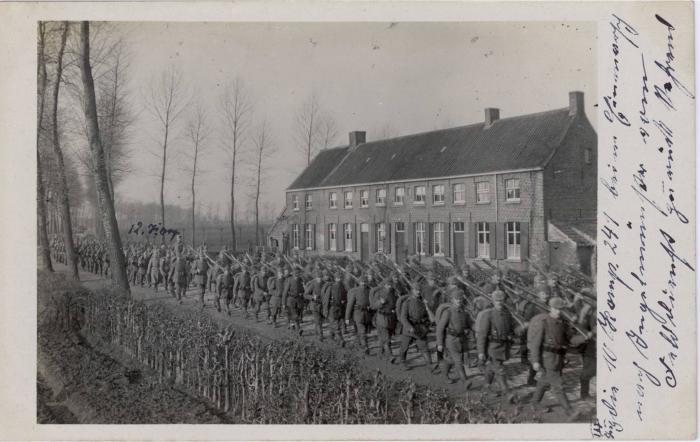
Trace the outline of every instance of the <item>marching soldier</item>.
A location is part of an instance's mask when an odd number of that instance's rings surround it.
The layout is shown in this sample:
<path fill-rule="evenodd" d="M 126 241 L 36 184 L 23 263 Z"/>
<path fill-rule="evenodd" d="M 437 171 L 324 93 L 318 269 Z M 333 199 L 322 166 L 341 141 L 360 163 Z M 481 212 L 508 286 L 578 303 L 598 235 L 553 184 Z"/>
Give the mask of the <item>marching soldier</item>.
<path fill-rule="evenodd" d="M 187 257 L 176 248 L 176 257 L 173 266 L 173 281 L 175 289 L 175 295 L 180 304 L 182 304 L 182 298 L 185 296 L 188 285 L 187 270 L 188 272 Z"/>
<path fill-rule="evenodd" d="M 282 300 L 287 309 L 287 314 L 288 328 L 298 329 L 299 335 L 302 335 L 302 330 L 301 325 L 302 321 L 304 286 L 300 275 L 299 269 L 295 268 L 291 277 L 286 282 L 283 292 Z"/>
<path fill-rule="evenodd" d="M 469 384 L 467 378 L 465 367 L 465 355 L 468 355 L 468 335 L 473 325 L 472 320 L 464 307 L 465 294 L 459 287 L 454 286 L 449 289 L 450 305 L 442 310 L 437 320 L 436 331 L 438 347 L 438 351 L 442 352 L 446 351 L 448 358 L 443 358 L 441 363 L 445 378 L 449 384 L 455 382 L 449 376 L 450 367 L 456 366 L 460 379 L 468 388 Z"/>
<path fill-rule="evenodd" d="M 337 334 L 341 347 L 345 347 L 345 341 L 343 335 L 344 324 L 343 321 L 345 315 L 347 299 L 347 294 L 343 283 L 341 273 L 335 272 L 333 280 L 326 285 L 323 302 L 324 306 L 324 316 L 328 318 L 331 338 L 335 342 Z"/>
<path fill-rule="evenodd" d="M 324 341 L 323 332 L 323 291 L 328 281 L 326 270 L 321 274 L 316 272 L 315 277 L 306 287 L 303 297 L 309 303 L 313 317 L 314 325 L 319 341 Z"/>
<path fill-rule="evenodd" d="M 264 267 L 261 267 L 259 274 L 254 277 L 251 282 L 251 287 L 253 294 L 254 306 L 255 308 L 254 313 L 256 322 L 259 322 L 259 313 L 263 304 L 267 305 L 268 319 L 269 321 L 269 311 L 267 281 L 267 275 Z"/>
<path fill-rule="evenodd" d="M 160 276 L 159 265 L 159 256 L 160 254 L 158 249 L 155 246 L 149 262 L 149 273 L 151 277 L 151 284 L 154 288 L 154 291 L 157 292 L 159 281 Z"/>
<path fill-rule="evenodd" d="M 532 400 L 534 405 L 539 405 L 543 397 L 546 388 L 550 387 L 553 394 L 558 400 L 570 418 L 575 417 L 575 413 L 568 400 L 563 390 L 563 385 L 561 375 L 564 363 L 564 358 L 570 339 L 569 328 L 561 317 L 561 309 L 567 305 L 563 299 L 556 297 L 549 300 L 550 312 L 537 315 L 530 322 L 528 333 L 528 343 L 530 360 L 535 371 L 542 371 L 542 375 L 538 380 L 536 389 Z"/>
<path fill-rule="evenodd" d="M 268 322 L 272 324 L 276 329 L 277 325 L 277 318 L 281 312 L 283 306 L 282 299 L 282 295 L 287 275 L 287 270 L 280 268 L 277 271 L 277 275 L 272 277 L 268 281 L 268 290 L 270 294 L 269 309 L 269 317 Z"/>
<path fill-rule="evenodd" d="M 361 277 L 359 285 L 351 289 L 348 294 L 348 299 L 345 314 L 345 320 L 346 326 L 353 319 L 357 330 L 357 341 L 362 349 L 363 348 L 365 354 L 369 354 L 369 348 L 367 342 L 367 331 L 371 323 L 370 302 L 370 290 L 368 286 L 369 280 L 365 277 Z"/>
<path fill-rule="evenodd" d="M 428 366 L 431 366 L 431 358 L 427 343 L 427 339 L 430 325 L 430 320 L 424 299 L 420 297 L 419 288 L 411 288 L 407 299 L 401 305 L 399 313 L 399 319 L 402 325 L 401 335 L 400 360 L 405 370 L 410 370 L 406 360 L 409 347 L 414 341 L 416 346 L 425 359 Z"/>
<path fill-rule="evenodd" d="M 209 268 L 209 264 L 205 255 L 206 251 L 202 248 L 199 252 L 199 256 L 196 262 L 195 283 L 199 287 L 200 291 L 200 298 L 201 308 L 203 309 L 205 306 L 204 296 L 205 294 L 207 282 L 207 276 Z"/>
<path fill-rule="evenodd" d="M 226 311 L 229 316 L 231 315 L 230 306 L 233 296 L 233 291 L 234 279 L 229 266 L 225 266 L 222 273 L 219 274 L 217 284 L 217 296 L 216 301 L 217 307 L 217 311 L 221 312 L 221 305 L 220 300 L 223 295 L 225 301 Z"/>
<path fill-rule="evenodd" d="M 527 385 L 536 385 L 535 377 L 537 372 L 533 367 L 529 360 L 528 354 L 527 337 L 527 329 L 529 326 L 529 321 L 537 315 L 547 311 L 545 308 L 530 301 L 526 300 L 521 304 L 520 309 L 522 318 L 525 322 L 525 326 L 522 333 L 520 335 L 520 350 L 521 362 L 528 367 Z M 548 297 L 547 292 L 543 290 L 537 293 L 538 303 L 546 306 L 548 302 Z"/>
<path fill-rule="evenodd" d="M 385 283 L 383 290 L 377 292 L 377 296 L 371 308 L 376 311 L 376 325 L 378 334 L 380 350 L 380 354 L 387 357 L 392 361 L 394 360 L 391 347 L 391 340 L 397 324 L 397 319 L 395 310 L 397 298 L 397 294 L 392 281 Z M 399 278 L 397 274 L 396 277 L 394 280 Z"/>
<path fill-rule="evenodd" d="M 494 379 L 508 399 L 512 399 L 506 378 L 504 363 L 509 359 L 512 340 L 514 334 L 513 319 L 511 313 L 504 307 L 505 295 L 501 290 L 496 290 L 491 295 L 493 306 L 480 312 L 477 318 L 477 351 L 480 364 L 485 364 L 486 384 L 490 385 Z"/>
<path fill-rule="evenodd" d="M 246 320 L 249 317 L 248 308 L 251 296 L 251 284 L 250 286 L 251 278 L 247 267 L 243 266 L 236 278 L 234 284 L 234 293 L 235 293 L 239 303 L 239 307 L 244 310 Z"/>

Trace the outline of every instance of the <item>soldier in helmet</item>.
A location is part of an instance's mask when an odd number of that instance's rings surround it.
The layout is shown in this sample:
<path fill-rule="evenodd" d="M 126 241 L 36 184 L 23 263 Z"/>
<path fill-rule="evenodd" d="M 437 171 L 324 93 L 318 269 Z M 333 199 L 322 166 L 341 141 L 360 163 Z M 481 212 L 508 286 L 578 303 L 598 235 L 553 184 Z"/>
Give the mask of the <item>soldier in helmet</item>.
<path fill-rule="evenodd" d="M 477 351 L 480 364 L 485 364 L 486 384 L 489 385 L 494 380 L 498 383 L 503 393 L 512 400 L 506 377 L 504 364 L 510 357 L 510 353 L 514 332 L 513 317 L 504 304 L 506 297 L 502 291 L 496 290 L 490 295 L 494 307 L 483 310 L 477 318 Z"/>
<path fill-rule="evenodd" d="M 323 300 L 324 308 L 324 316 L 328 319 L 331 338 L 334 342 L 337 335 L 341 347 L 345 347 L 345 341 L 343 337 L 344 326 L 343 321 L 345 314 L 347 299 L 347 293 L 345 289 L 340 272 L 336 271 L 333 275 L 333 280 L 328 283 L 325 288 Z"/>
<path fill-rule="evenodd" d="M 175 252 L 175 260 L 173 264 L 173 282 L 175 290 L 175 296 L 181 305 L 182 303 L 182 299 L 185 295 L 188 286 L 187 275 L 188 268 L 187 261 L 187 256 L 178 249 L 176 247 Z"/>
<path fill-rule="evenodd" d="M 288 278 L 283 289 L 282 301 L 287 310 L 287 314 L 288 328 L 296 328 L 300 336 L 303 332 L 301 327 L 304 298 L 304 285 L 298 268 L 294 268 L 292 276 Z"/>
<path fill-rule="evenodd" d="M 532 318 L 528 331 L 528 344 L 530 360 L 535 371 L 543 373 L 539 380 L 532 400 L 534 405 L 539 405 L 547 387 L 551 388 L 553 394 L 559 401 L 566 412 L 571 418 L 575 417 L 575 413 L 568 400 L 563 390 L 563 385 L 561 375 L 564 363 L 564 357 L 571 338 L 570 329 L 561 316 L 561 310 L 566 306 L 566 302 L 561 298 L 555 297 L 549 300 L 550 312 L 542 313 Z"/>
<path fill-rule="evenodd" d="M 224 297 L 227 315 L 231 315 L 230 307 L 233 297 L 233 275 L 230 266 L 226 265 L 218 276 L 217 287 L 217 295 L 216 302 L 218 311 L 221 312 L 220 298 Z"/>
<path fill-rule="evenodd" d="M 269 310 L 269 317 L 268 322 L 272 324 L 274 328 L 277 327 L 277 319 L 280 314 L 283 307 L 282 300 L 282 292 L 284 288 L 286 277 L 286 269 L 282 267 L 277 269 L 277 274 L 268 279 L 268 292 L 270 293 Z"/>
<path fill-rule="evenodd" d="M 397 322 L 397 318 L 395 308 L 399 292 L 396 287 L 396 282 L 399 276 L 394 272 L 390 281 L 386 282 L 382 290 L 377 292 L 376 297 L 373 301 L 372 309 L 376 311 L 376 325 L 379 339 L 380 353 L 385 356 L 393 360 L 393 356 L 391 346 L 391 340 L 395 330 Z"/>
<path fill-rule="evenodd" d="M 520 335 L 520 349 L 521 363 L 525 364 L 528 368 L 527 385 L 535 385 L 536 372 L 532 366 L 528 357 L 527 334 L 527 330 L 529 326 L 529 322 L 537 315 L 547 311 L 546 307 L 548 303 L 549 298 L 546 291 L 542 290 L 537 293 L 537 302 L 533 302 L 529 300 L 523 301 L 519 306 L 522 318 L 526 322 Z"/>
<path fill-rule="evenodd" d="M 303 296 L 306 301 L 308 302 L 313 316 L 314 326 L 317 336 L 320 341 L 324 341 L 323 332 L 323 292 L 328 281 L 328 276 L 327 271 L 320 272 L 316 271 L 314 275 L 314 279 L 306 286 Z"/>
<path fill-rule="evenodd" d="M 254 313 L 256 322 L 259 321 L 259 314 L 263 305 L 268 305 L 266 310 L 269 312 L 269 295 L 267 288 L 267 271 L 261 266 L 259 273 L 251 279 L 251 287 L 253 292 L 254 308 L 255 308 Z M 269 313 L 267 318 L 269 321 Z"/>
<path fill-rule="evenodd" d="M 449 289 L 450 306 L 439 313 L 441 315 L 437 318 L 436 333 L 438 348 L 440 352 L 446 351 L 448 358 L 443 358 L 441 363 L 445 378 L 446 378 L 449 384 L 455 382 L 449 378 L 450 368 L 454 365 L 458 372 L 461 381 L 468 386 L 467 377 L 465 367 L 465 357 L 468 353 L 468 335 L 473 325 L 472 320 L 464 307 L 465 294 L 459 287 L 454 286 Z"/>
<path fill-rule="evenodd" d="M 206 289 L 208 272 L 209 268 L 209 264 L 207 259 L 206 252 L 204 248 L 200 248 L 199 252 L 199 256 L 196 262 L 195 281 L 200 290 L 200 298 L 201 308 L 205 307 L 204 297 Z"/>
<path fill-rule="evenodd" d="M 352 317 L 357 328 L 357 337 L 360 347 L 363 348 L 365 354 L 369 354 L 369 348 L 367 342 L 367 330 L 371 323 L 370 302 L 370 289 L 368 285 L 369 282 L 367 277 L 364 276 L 360 278 L 359 285 L 351 289 L 348 294 L 348 299 L 345 314 L 345 323 L 349 324 Z"/>
<path fill-rule="evenodd" d="M 426 306 L 426 302 L 420 295 L 419 287 L 411 287 L 409 296 L 401 305 L 398 315 L 400 321 L 402 325 L 401 334 L 401 345 L 399 355 L 405 370 L 410 369 L 406 361 L 408 350 L 411 343 L 415 342 L 416 346 L 425 359 L 428 366 L 430 366 L 432 361 L 427 343 L 427 339 L 430 328 L 430 317 Z"/>
<path fill-rule="evenodd" d="M 250 303 L 251 293 L 251 276 L 247 266 L 242 266 L 241 270 L 236 277 L 234 284 L 234 293 L 238 300 L 240 308 L 244 310 L 245 318 L 249 318 L 248 308 Z"/>

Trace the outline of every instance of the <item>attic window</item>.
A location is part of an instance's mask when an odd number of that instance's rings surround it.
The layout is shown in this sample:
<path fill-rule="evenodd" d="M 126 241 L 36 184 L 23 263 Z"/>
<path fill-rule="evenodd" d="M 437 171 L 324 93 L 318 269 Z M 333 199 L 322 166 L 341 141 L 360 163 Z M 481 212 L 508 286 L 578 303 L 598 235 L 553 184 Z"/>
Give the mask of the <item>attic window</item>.
<path fill-rule="evenodd" d="M 443 146 L 440 151 L 440 153 L 443 153 L 447 148 L 447 146 Z"/>

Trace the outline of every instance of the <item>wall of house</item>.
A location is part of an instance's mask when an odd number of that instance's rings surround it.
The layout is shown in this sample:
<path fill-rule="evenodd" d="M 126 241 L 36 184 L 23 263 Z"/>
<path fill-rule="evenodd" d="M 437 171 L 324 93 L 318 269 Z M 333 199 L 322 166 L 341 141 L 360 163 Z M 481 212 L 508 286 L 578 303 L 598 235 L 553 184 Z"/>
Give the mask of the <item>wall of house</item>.
<path fill-rule="evenodd" d="M 430 260 L 433 249 L 431 230 L 428 226 L 432 223 L 444 223 L 443 247 L 447 256 L 451 256 L 454 249 L 452 228 L 456 222 L 464 223 L 463 245 L 465 261 L 478 259 L 476 253 L 476 222 L 488 222 L 491 232 L 490 259 L 508 267 L 521 270 L 528 268 L 527 259 L 541 260 L 547 258 L 547 249 L 543 193 L 544 179 L 541 171 L 533 171 L 470 177 L 344 187 L 306 191 L 289 191 L 286 196 L 287 206 L 287 231 L 292 239 L 292 225 L 298 223 L 300 232 L 300 249 L 304 249 L 304 224 L 315 224 L 315 239 L 311 253 L 347 255 L 360 259 L 360 224 L 368 224 L 370 253 L 375 253 L 377 241 L 375 226 L 381 222 L 386 223 L 388 239 L 386 253 L 395 258 L 397 253 L 395 223 L 404 223 L 405 230 L 403 234 L 408 256 L 416 253 L 415 238 L 415 222 L 426 222 L 426 260 Z M 521 257 L 514 259 L 506 259 L 505 222 L 521 222 Z M 520 184 L 520 201 L 506 201 L 506 179 L 517 178 Z M 346 222 L 353 225 L 353 252 L 343 252 L 343 226 Z M 477 182 L 490 182 L 490 196 L 488 203 L 477 203 Z M 330 223 L 336 223 L 338 239 L 336 252 L 329 250 L 328 227 Z M 445 200 L 443 204 L 433 204 L 432 191 L 434 185 L 445 185 Z M 465 200 L 462 204 L 453 202 L 453 188 L 454 184 L 465 184 Z M 426 186 L 426 201 L 422 204 L 414 203 L 415 186 Z M 405 191 L 404 203 L 400 205 L 393 203 L 396 187 L 403 187 Z M 376 191 L 380 188 L 386 189 L 386 201 L 384 205 L 376 205 Z M 343 206 L 345 191 L 353 191 L 352 208 L 346 210 Z M 360 190 L 369 190 L 368 207 L 361 207 Z M 337 208 L 329 208 L 330 192 L 337 192 Z M 312 207 L 308 210 L 304 204 L 306 194 L 312 195 Z M 294 194 L 299 197 L 299 209 L 294 211 L 293 204 Z"/>

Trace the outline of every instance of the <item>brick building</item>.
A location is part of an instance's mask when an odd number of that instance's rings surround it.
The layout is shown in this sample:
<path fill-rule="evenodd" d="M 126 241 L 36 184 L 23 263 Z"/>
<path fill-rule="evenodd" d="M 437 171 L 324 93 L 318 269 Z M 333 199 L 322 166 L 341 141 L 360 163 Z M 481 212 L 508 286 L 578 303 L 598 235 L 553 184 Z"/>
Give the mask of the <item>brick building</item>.
<path fill-rule="evenodd" d="M 346 254 L 363 260 L 380 250 L 400 262 L 408 255 L 416 254 L 426 258 L 449 256 L 459 263 L 484 257 L 514 269 L 528 269 L 527 259 L 556 267 L 562 263 L 577 264 L 587 273 L 594 272 L 595 253 L 597 166 L 597 136 L 585 114 L 583 92 L 570 92 L 568 107 L 539 113 L 500 119 L 498 109 L 486 108 L 484 121 L 471 125 L 368 142 L 363 131 L 350 132 L 348 145 L 321 151 L 286 191 L 286 207 L 270 233 L 271 242 L 287 250 L 294 249 L 323 254 Z"/>

